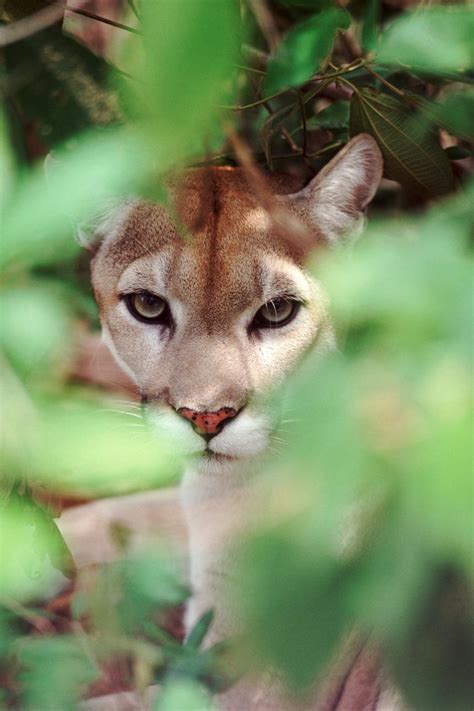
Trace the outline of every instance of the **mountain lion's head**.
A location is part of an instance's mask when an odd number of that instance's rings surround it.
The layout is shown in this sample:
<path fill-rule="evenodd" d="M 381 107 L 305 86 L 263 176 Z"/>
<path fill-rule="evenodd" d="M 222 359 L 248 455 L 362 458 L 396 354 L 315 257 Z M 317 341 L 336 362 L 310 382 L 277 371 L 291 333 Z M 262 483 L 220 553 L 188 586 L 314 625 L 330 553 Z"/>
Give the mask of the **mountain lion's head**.
<path fill-rule="evenodd" d="M 256 397 L 285 376 L 309 348 L 329 349 L 334 339 L 323 290 L 303 269 L 308 246 L 293 236 L 304 226 L 314 246 L 336 241 L 342 233 L 353 230 L 376 191 L 382 172 L 382 156 L 373 139 L 363 133 L 354 139 L 303 189 L 295 193 L 290 179 L 274 178 L 268 184 L 272 201 L 260 199 L 259 191 L 249 185 L 242 170 L 229 167 L 192 169 L 170 185 L 170 209 L 142 200 L 127 200 L 110 210 L 95 230 L 99 246 L 92 264 L 93 283 L 106 340 L 117 360 L 137 384 L 153 418 L 191 451 L 215 460 L 249 458 L 265 450 L 271 435 L 270 417 L 259 405 Z"/>

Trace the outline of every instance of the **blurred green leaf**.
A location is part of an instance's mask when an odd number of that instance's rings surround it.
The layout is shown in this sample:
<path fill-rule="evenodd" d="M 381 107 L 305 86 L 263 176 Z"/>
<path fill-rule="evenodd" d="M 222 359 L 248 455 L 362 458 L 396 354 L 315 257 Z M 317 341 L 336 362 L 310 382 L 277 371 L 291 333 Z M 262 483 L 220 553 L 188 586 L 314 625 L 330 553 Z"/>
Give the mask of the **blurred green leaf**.
<path fill-rule="evenodd" d="M 108 639 L 113 648 L 117 635 L 135 636 L 148 631 L 152 619 L 164 610 L 182 603 L 189 595 L 189 590 L 182 585 L 178 561 L 156 542 L 155 548 L 128 555 L 120 560 L 104 565 L 98 574 L 94 587 L 87 597 L 80 594 L 74 604 L 75 616 L 88 614 L 103 636 L 105 645 Z M 115 605 L 110 607 L 110 595 L 115 596 Z"/>
<path fill-rule="evenodd" d="M 436 7 L 404 13 L 387 27 L 380 39 L 377 60 L 382 63 L 405 66 L 432 73 L 448 71 L 462 72 L 474 68 L 474 56 L 472 39 L 474 34 L 474 10 L 468 5 L 448 5 L 443 7 Z"/>
<path fill-rule="evenodd" d="M 454 91 L 449 93 L 439 102 L 432 107 L 434 119 L 444 128 L 449 132 L 467 141 L 474 142 L 474 90 L 467 89 L 463 91 Z"/>
<path fill-rule="evenodd" d="M 301 85 L 320 69 L 330 53 L 332 49 L 338 29 L 347 29 L 351 21 L 350 15 L 343 9 L 331 7 L 316 14 L 292 28 L 283 39 L 275 55 L 269 61 L 264 88 L 265 94 L 271 94 L 288 87 Z M 297 56 L 299 61 L 294 61 Z"/>
<path fill-rule="evenodd" d="M 245 563 L 239 588 L 239 602 L 245 614 L 248 628 L 256 646 L 257 657 L 252 661 L 256 665 L 262 658 L 284 672 L 294 690 L 304 691 L 332 655 L 343 634 L 353 623 L 352 611 L 348 608 L 345 596 L 347 576 L 344 570 L 335 560 L 330 560 L 319 553 L 314 540 L 313 558 L 314 564 L 309 564 L 307 550 L 295 540 L 291 528 L 285 527 L 264 536 L 251 538 L 245 550 Z"/>
<path fill-rule="evenodd" d="M 0 184 L 1 188 L 0 195 L 0 210 L 2 210 L 8 198 L 16 177 L 17 166 L 9 139 L 8 124 L 4 111 L 0 110 Z"/>
<path fill-rule="evenodd" d="M 44 383 L 50 379 L 60 380 L 71 354 L 72 339 L 71 330 L 72 325 L 65 290 L 51 283 L 36 284 L 25 280 L 24 284 L 0 292 L 0 307 L 2 315 L 0 327 L 0 345 L 16 370 L 27 380 L 33 378 L 39 379 Z"/>
<path fill-rule="evenodd" d="M 90 217 L 107 199 L 131 193 L 154 168 L 148 157 L 145 162 L 145 147 L 141 138 L 128 129 L 116 129 L 107 133 L 93 134 L 83 137 L 72 151 L 58 154 L 46 178 L 42 166 L 33 170 L 21 179 L 12 194 L 9 203 L 3 210 L 3 239 L 0 261 L 1 268 L 47 264 L 73 255 L 80 249 L 73 237 L 74 226 Z"/>
<path fill-rule="evenodd" d="M 201 645 L 212 623 L 214 616 L 214 610 L 209 610 L 200 617 L 191 631 L 186 641 L 186 646 L 191 649 L 198 649 Z"/>
<path fill-rule="evenodd" d="M 380 11 L 380 0 L 366 0 L 362 20 L 362 45 L 366 51 L 372 51 L 376 45 L 377 37 L 377 26 L 379 21 Z"/>
<path fill-rule="evenodd" d="M 421 117 L 408 101 L 384 94 L 371 89 L 362 88 L 354 91 L 351 99 L 350 112 L 350 131 L 353 136 L 362 132 L 368 133 L 375 138 L 381 150 L 384 160 L 384 174 L 389 178 L 398 181 L 410 195 L 435 196 L 445 194 L 453 188 L 453 174 L 449 160 L 439 144 L 437 136 L 425 118 Z"/>
<path fill-rule="evenodd" d="M 162 163 L 174 165 L 198 152 L 213 150 L 222 140 L 217 104 L 222 103 L 225 95 L 232 85 L 239 48 L 240 22 L 237 3 L 208 0 L 196 0 L 190 4 L 187 0 L 146 0 L 142 7 L 145 58 L 141 75 L 142 85 L 136 88 L 137 109 L 142 115 L 144 108 L 149 140 Z"/>
<path fill-rule="evenodd" d="M 39 709 L 54 709 L 54 711 L 76 711 L 79 697 L 89 684 L 99 677 L 99 670 L 91 659 L 91 655 L 84 647 L 84 641 L 78 637 L 62 636 L 57 638 L 27 639 L 21 646 L 19 654 L 22 665 L 20 677 L 24 691 L 22 697 L 22 708 L 26 711 L 39 711 Z"/>
<path fill-rule="evenodd" d="M 153 707 L 154 711 L 213 711 L 215 707 L 210 698 L 202 686 L 193 681 L 177 678 L 166 683 Z"/>
<path fill-rule="evenodd" d="M 54 594 L 67 582 L 64 573 L 71 570 L 71 560 L 69 552 L 59 531 L 51 519 L 40 506 L 36 504 L 28 497 L 12 493 L 7 499 L 0 502 L 0 576 L 2 581 L 0 595 L 3 600 L 26 601 Z"/>
<path fill-rule="evenodd" d="M 8 73 L 4 93 L 8 101 L 14 102 L 16 117 L 34 138 L 43 145 L 45 150 L 53 147 L 91 126 L 107 127 L 120 121 L 122 117 L 117 96 L 109 86 L 112 69 L 107 63 L 73 38 L 63 34 L 57 25 L 34 34 L 22 41 L 7 46 L 4 51 L 6 69 Z"/>
<path fill-rule="evenodd" d="M 87 496 L 114 495 L 162 486 L 175 478 L 183 465 L 182 455 L 166 434 L 156 430 L 152 431 L 145 421 L 140 422 L 133 413 L 110 411 L 101 404 L 73 398 L 72 394 L 56 403 L 52 401 L 41 404 L 39 420 L 34 431 L 36 445 L 31 464 L 31 470 L 35 476 L 55 490 Z"/>

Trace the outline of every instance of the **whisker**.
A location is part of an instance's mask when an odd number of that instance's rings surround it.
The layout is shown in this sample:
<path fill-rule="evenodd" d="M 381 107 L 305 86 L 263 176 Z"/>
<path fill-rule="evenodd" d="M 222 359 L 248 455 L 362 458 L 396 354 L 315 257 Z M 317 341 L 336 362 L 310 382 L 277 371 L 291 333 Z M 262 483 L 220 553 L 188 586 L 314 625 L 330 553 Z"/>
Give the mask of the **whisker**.
<path fill-rule="evenodd" d="M 105 408 L 101 410 L 104 412 L 113 413 L 123 415 L 143 420 L 143 416 L 140 414 L 129 412 L 122 410 L 110 408 Z"/>

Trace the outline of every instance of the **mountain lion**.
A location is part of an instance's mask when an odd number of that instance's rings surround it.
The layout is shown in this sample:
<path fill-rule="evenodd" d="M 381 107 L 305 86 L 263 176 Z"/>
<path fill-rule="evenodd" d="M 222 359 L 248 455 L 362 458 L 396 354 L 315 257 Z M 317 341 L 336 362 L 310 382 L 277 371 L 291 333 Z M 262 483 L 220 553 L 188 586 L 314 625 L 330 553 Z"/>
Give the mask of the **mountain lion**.
<path fill-rule="evenodd" d="M 363 134 L 356 136 L 305 188 L 296 191 L 291 178 L 270 177 L 262 193 L 247 181 L 245 170 L 228 167 L 199 168 L 186 171 L 182 177 L 169 183 L 170 209 L 142 200 L 128 199 L 107 212 L 94 231 L 97 248 L 92 264 L 92 277 L 105 339 L 119 364 L 137 384 L 150 419 L 190 454 L 190 463 L 180 488 L 189 531 L 192 596 L 185 618 L 188 632 L 203 612 L 213 607 L 216 613 L 207 644 L 239 632 L 239 622 L 226 606 L 221 582 L 232 576 L 232 562 L 226 554 L 226 547 L 245 526 L 257 458 L 271 446 L 275 419 L 261 404 L 260 395 L 287 375 L 310 348 L 325 351 L 334 347 L 334 335 L 322 287 L 305 273 L 304 262 L 313 247 L 336 243 L 342 235 L 355 230 L 382 177 L 382 158 L 374 139 Z M 218 706 L 229 711 L 274 710 L 299 708 L 297 701 L 286 698 L 276 681 L 246 678 L 218 697 Z M 326 698 L 314 702 L 310 708 L 351 708 L 351 702 L 341 696 L 332 706 Z M 380 697 L 377 703 L 352 708 L 393 708 Z"/>

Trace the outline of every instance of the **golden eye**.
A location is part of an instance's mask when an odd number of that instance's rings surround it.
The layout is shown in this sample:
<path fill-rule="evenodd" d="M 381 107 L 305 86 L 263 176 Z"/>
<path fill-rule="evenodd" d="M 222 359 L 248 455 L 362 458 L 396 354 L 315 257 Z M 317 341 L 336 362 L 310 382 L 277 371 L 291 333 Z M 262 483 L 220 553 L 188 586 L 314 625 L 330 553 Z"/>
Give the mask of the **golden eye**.
<path fill-rule="evenodd" d="M 139 320 L 151 323 L 162 323 L 168 319 L 169 311 L 167 303 L 164 299 L 149 292 L 142 292 L 125 295 L 125 297 L 128 308 L 132 315 Z"/>
<path fill-rule="evenodd" d="M 285 297 L 272 300 L 264 304 L 256 314 L 252 326 L 256 328 L 280 327 L 291 321 L 295 317 L 301 303 L 294 299 Z"/>

